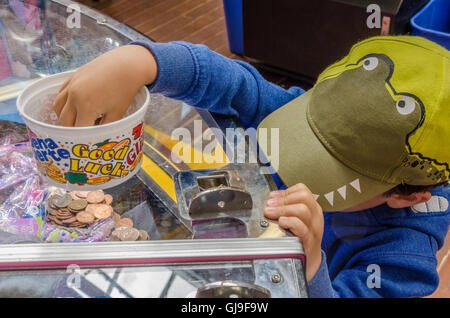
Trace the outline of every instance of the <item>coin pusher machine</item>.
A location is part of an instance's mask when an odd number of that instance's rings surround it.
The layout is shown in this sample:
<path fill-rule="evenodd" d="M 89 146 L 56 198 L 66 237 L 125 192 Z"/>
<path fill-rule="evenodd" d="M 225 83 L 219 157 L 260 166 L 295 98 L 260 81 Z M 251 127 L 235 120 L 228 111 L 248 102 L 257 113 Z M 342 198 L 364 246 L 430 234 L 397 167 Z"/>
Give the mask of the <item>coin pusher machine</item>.
<path fill-rule="evenodd" d="M 245 143 L 247 160 L 252 154 L 252 141 L 245 137 L 243 129 L 233 129 L 237 133 L 231 139 L 224 133 L 227 128 L 240 128 L 234 119 L 216 115 L 159 95 L 152 95 L 151 105 L 145 120 L 145 138 L 143 162 L 139 174 L 120 186 L 104 191 L 114 196 L 113 208 L 123 216 L 132 218 L 137 228 L 146 229 L 152 240 L 133 242 L 0 244 L 0 296 L 65 297 L 247 297 L 256 298 L 279 297 L 308 297 L 304 271 L 305 261 L 302 245 L 298 239 L 280 229 L 277 224 L 264 218 L 263 209 L 270 191 L 276 188 L 271 176 L 263 173 L 258 163 L 245 160 L 240 163 L 227 157 L 226 149 L 237 149 Z M 25 8 L 36 15 L 33 25 L 20 18 L 16 1 L 1 1 L 0 6 L 0 25 L 2 48 L 7 52 L 9 61 L 21 64 L 22 68 L 13 69 L 7 77 L 0 80 L 0 104 L 11 108 L 21 90 L 37 78 L 79 67 L 105 52 L 135 40 L 152 41 L 136 31 L 79 3 L 63 0 L 41 0 Z M 176 128 L 183 128 L 192 136 L 192 142 L 187 147 L 192 159 L 199 155 L 203 160 L 192 161 L 174 160 L 172 153 L 175 141 L 170 136 Z M 224 163 L 207 163 L 209 154 L 202 152 L 206 137 L 213 131 L 216 138 L 215 154 L 224 154 Z M 81 28 L 70 28 L 67 24 L 68 17 L 79 9 Z"/>

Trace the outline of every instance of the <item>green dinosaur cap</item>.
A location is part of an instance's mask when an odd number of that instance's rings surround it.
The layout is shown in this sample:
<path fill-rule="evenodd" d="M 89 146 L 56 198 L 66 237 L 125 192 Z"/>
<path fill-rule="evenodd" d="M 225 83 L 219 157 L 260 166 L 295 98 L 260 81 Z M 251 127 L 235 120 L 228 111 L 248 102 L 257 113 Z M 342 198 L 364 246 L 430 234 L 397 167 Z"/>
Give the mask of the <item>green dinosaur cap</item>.
<path fill-rule="evenodd" d="M 450 152 L 446 144 L 450 137 L 450 52 L 436 44 L 421 37 L 400 36 L 396 37 L 375 37 L 356 44 L 345 58 L 327 68 L 320 76 L 312 89 L 274 112 L 264 119 L 258 128 L 278 128 L 280 137 L 278 174 L 288 187 L 302 182 L 309 187 L 324 211 L 338 211 L 348 209 L 368 200 L 402 183 L 414 185 L 432 185 L 449 179 Z"/>

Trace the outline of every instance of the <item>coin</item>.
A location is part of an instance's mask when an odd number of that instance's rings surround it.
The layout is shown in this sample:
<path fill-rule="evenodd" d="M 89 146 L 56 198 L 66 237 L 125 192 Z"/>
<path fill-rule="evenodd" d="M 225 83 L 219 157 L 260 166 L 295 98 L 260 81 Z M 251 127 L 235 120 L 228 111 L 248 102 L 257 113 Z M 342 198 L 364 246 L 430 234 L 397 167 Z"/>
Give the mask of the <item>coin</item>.
<path fill-rule="evenodd" d="M 139 237 L 140 235 L 138 230 L 134 228 L 130 227 L 122 226 L 123 227 L 119 227 L 113 232 L 114 236 L 118 237 L 121 241 L 136 241 Z"/>
<path fill-rule="evenodd" d="M 139 240 L 149 240 L 149 235 L 147 231 L 140 229 L 142 230 L 138 230 L 139 234 Z"/>
<path fill-rule="evenodd" d="M 49 207 L 48 212 L 49 210 L 49 214 L 53 215 L 57 215 L 58 211 L 57 209 L 52 209 L 54 208 Z"/>
<path fill-rule="evenodd" d="M 66 194 L 62 196 L 58 195 L 55 195 L 52 200 L 52 202 L 55 206 L 59 208 L 63 208 L 67 207 L 72 200 L 72 196 L 70 194 Z"/>
<path fill-rule="evenodd" d="M 76 218 L 79 222 L 87 224 L 90 223 L 92 223 L 95 219 L 94 215 L 91 214 L 86 212 L 81 212 L 76 215 Z"/>
<path fill-rule="evenodd" d="M 77 197 L 82 199 L 86 199 L 88 194 L 89 194 L 89 191 L 75 191 L 74 193 Z"/>
<path fill-rule="evenodd" d="M 63 225 L 63 223 L 55 217 L 49 216 L 49 219 L 55 223 L 59 225 Z"/>
<path fill-rule="evenodd" d="M 71 218 L 75 216 L 72 215 L 62 216 L 57 215 L 59 216 L 56 216 L 58 220 L 59 219 L 61 221 L 63 221 Z"/>
<path fill-rule="evenodd" d="M 105 219 L 111 216 L 112 213 L 112 209 L 109 205 L 105 204 L 99 204 L 94 210 L 94 216 L 99 219 Z"/>
<path fill-rule="evenodd" d="M 95 210 L 98 205 L 99 204 L 88 204 L 86 208 L 85 207 L 85 212 L 89 213 L 93 215 L 94 215 Z"/>
<path fill-rule="evenodd" d="M 77 227 L 82 228 L 88 226 L 84 223 L 82 223 L 78 221 L 76 221 L 71 224 L 69 225 L 72 227 Z"/>
<path fill-rule="evenodd" d="M 127 226 L 125 227 L 130 227 L 132 228 L 134 224 L 133 225 L 133 221 L 129 218 L 122 218 L 116 223 L 116 227 Z"/>
<path fill-rule="evenodd" d="M 62 221 L 63 224 L 71 224 L 75 222 L 76 221 L 77 221 L 76 217 L 73 217 L 63 220 Z"/>
<path fill-rule="evenodd" d="M 79 211 L 83 210 L 87 207 L 88 203 L 86 200 L 79 199 L 77 200 L 73 200 L 68 206 L 68 208 L 72 211 Z"/>
<path fill-rule="evenodd" d="M 109 194 L 105 194 L 104 196 L 104 200 L 106 204 L 111 205 L 112 201 L 113 201 L 113 197 Z"/>
<path fill-rule="evenodd" d="M 100 203 L 104 201 L 104 194 L 102 190 L 99 190 L 90 192 L 89 193 L 86 198 L 87 202 L 92 204 L 96 204 Z"/>

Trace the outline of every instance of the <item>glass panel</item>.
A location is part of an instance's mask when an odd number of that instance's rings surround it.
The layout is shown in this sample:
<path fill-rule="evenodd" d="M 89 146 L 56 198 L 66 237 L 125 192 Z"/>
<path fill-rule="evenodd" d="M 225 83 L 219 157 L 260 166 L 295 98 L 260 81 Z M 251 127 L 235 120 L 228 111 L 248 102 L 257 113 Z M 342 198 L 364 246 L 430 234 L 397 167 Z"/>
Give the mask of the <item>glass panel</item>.
<path fill-rule="evenodd" d="M 81 268 L 74 264 L 63 270 L 53 270 L 0 272 L 0 297 L 121 297 L 125 298 L 138 297 L 161 298 L 176 298 L 195 297 L 198 289 L 208 284 L 218 282 L 231 282 L 237 286 L 248 286 L 266 290 L 270 293 L 270 297 L 302 297 L 306 296 L 297 288 L 305 282 L 296 278 L 295 273 L 297 264 L 291 259 L 281 259 L 277 260 L 259 260 L 251 262 L 237 262 L 159 266 L 143 266 L 110 268 L 106 267 L 92 268 Z"/>

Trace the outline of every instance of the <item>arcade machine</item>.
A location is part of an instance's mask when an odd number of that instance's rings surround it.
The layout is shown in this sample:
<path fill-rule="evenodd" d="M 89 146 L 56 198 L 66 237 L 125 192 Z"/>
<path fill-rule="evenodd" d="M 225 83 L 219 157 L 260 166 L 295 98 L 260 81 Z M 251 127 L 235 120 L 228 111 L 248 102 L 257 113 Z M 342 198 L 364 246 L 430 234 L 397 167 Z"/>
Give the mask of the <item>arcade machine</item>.
<path fill-rule="evenodd" d="M 24 88 L 38 79 L 79 67 L 103 53 L 134 40 L 150 40 L 134 30 L 83 5 L 66 0 L 32 0 L 28 1 L 2 0 L 0 4 L 0 265 L 0 297 L 246 297 L 257 298 L 280 297 L 308 297 L 305 275 L 305 257 L 300 241 L 263 216 L 264 203 L 275 186 L 270 174 L 263 173 L 257 161 L 247 159 L 256 157 L 256 146 L 234 119 L 216 115 L 159 95 L 152 95 L 150 107 L 145 117 L 144 154 L 140 170 L 133 178 L 118 186 L 103 190 L 111 199 L 110 203 L 117 217 L 131 219 L 133 227 L 146 233 L 147 237 L 109 240 L 114 227 L 85 229 L 83 233 L 46 222 L 44 203 L 49 200 L 51 189 L 40 178 L 34 166 L 26 129 L 15 107 L 17 97 Z M 177 129 L 190 138 L 191 143 L 183 139 L 183 156 L 174 157 L 174 147 L 180 146 L 180 141 L 173 137 Z M 236 149 L 245 149 L 244 161 L 231 159 Z M 70 15 L 78 12 L 80 27 L 72 27 L 77 21 L 68 21 Z M 224 159 L 219 162 L 210 159 L 213 155 Z M 232 137 L 226 133 L 227 128 L 234 128 Z M 206 144 L 211 151 L 205 153 Z"/>

